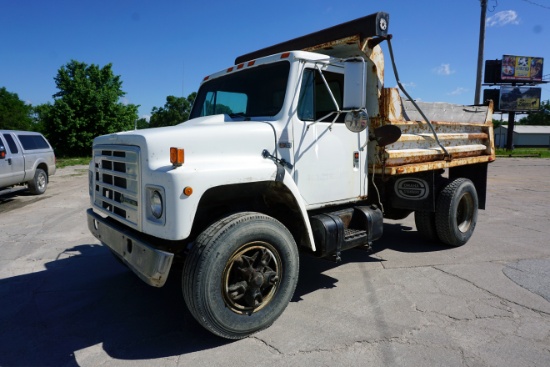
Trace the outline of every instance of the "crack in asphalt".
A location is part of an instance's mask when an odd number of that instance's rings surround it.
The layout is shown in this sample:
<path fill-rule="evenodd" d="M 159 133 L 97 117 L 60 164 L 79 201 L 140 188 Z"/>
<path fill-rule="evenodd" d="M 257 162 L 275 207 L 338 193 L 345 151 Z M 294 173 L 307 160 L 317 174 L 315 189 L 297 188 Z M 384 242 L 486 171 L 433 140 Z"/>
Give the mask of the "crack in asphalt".
<path fill-rule="evenodd" d="M 501 300 L 518 306 L 522 308 L 527 309 L 540 315 L 550 315 L 550 313 L 540 310 L 535 309 L 519 303 L 505 298 L 484 288 L 481 287 L 473 282 L 469 280 L 452 273 L 446 271 L 433 265 L 433 268 L 442 272 L 443 273 L 456 278 L 464 281 L 472 285 L 478 289 L 483 291 Z"/>

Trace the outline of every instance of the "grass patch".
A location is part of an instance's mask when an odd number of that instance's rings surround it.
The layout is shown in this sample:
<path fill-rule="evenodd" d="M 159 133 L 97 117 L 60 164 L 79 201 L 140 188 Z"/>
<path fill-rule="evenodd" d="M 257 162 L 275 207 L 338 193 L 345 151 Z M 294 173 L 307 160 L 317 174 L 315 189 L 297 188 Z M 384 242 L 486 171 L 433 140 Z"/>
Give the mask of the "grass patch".
<path fill-rule="evenodd" d="M 496 148 L 496 155 L 499 157 L 523 157 L 546 158 L 550 158 L 550 148 L 517 148 L 511 151 L 507 151 L 506 149 L 500 148 Z"/>
<path fill-rule="evenodd" d="M 92 158 L 86 157 L 66 158 L 61 158 L 57 157 L 56 162 L 56 166 L 57 168 L 61 168 L 69 166 L 82 165 L 88 165 L 91 159 Z"/>

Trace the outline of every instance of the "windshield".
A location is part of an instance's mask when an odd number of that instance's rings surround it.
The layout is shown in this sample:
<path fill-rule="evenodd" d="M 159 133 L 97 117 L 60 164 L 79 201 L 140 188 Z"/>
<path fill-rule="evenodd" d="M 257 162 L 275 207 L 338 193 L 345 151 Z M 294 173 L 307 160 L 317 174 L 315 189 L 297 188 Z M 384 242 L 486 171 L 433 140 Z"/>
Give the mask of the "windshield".
<path fill-rule="evenodd" d="M 278 114 L 282 107 L 284 101 L 290 66 L 289 62 L 284 61 L 271 64 L 262 65 L 237 72 L 234 72 L 222 77 L 214 79 L 203 84 L 199 90 L 193 106 L 190 118 L 219 114 L 227 114 L 233 117 L 245 117 L 274 116 Z"/>

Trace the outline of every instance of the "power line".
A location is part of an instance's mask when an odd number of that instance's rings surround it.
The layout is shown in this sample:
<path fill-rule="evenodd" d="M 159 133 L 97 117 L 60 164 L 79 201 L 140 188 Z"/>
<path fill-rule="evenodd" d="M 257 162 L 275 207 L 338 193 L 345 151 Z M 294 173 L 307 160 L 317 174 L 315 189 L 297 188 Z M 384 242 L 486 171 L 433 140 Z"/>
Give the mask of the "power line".
<path fill-rule="evenodd" d="M 550 10 L 550 6 L 540 4 L 534 1 L 528 0 L 523 0 L 523 1 L 536 6 Z"/>

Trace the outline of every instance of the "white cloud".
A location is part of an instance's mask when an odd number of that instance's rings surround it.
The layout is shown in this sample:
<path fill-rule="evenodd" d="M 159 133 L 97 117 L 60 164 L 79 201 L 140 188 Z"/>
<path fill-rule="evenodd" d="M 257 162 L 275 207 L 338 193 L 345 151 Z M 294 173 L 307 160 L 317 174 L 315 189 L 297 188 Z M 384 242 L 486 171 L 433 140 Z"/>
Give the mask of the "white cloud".
<path fill-rule="evenodd" d="M 402 85 L 406 88 L 414 88 L 418 85 L 415 84 L 417 83 L 411 82 L 407 83 L 402 83 Z M 398 87 L 396 84 L 396 88 Z"/>
<path fill-rule="evenodd" d="M 458 87 L 456 89 L 449 93 L 447 94 L 450 95 L 455 96 L 464 94 L 464 93 L 468 92 L 468 88 Z"/>
<path fill-rule="evenodd" d="M 433 69 L 434 72 L 439 75 L 443 75 L 445 76 L 453 74 L 455 71 L 456 70 L 452 70 L 450 64 L 441 64 L 440 66 Z"/>
<path fill-rule="evenodd" d="M 140 116 L 140 118 L 144 118 L 148 123 L 150 121 L 151 115 L 149 115 L 145 114 L 145 115 Z"/>
<path fill-rule="evenodd" d="M 489 27 L 500 26 L 504 26 L 510 24 L 515 25 L 519 24 L 518 16 L 516 12 L 512 10 L 507 10 L 505 11 L 501 11 L 486 19 L 486 25 Z"/>

